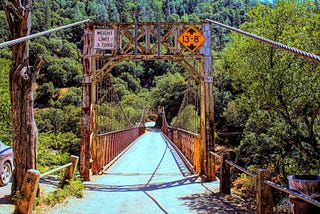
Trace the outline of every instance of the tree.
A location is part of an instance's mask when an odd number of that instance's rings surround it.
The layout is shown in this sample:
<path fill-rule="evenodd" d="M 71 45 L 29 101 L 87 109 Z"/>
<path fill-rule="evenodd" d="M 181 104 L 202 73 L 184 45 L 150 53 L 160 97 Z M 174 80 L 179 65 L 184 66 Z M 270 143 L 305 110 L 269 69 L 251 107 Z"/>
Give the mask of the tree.
<path fill-rule="evenodd" d="M 78 88 L 72 87 L 68 89 L 68 91 L 64 94 L 63 94 L 59 100 L 61 106 L 66 106 L 71 105 L 79 107 L 81 106 L 82 98 L 81 100 L 81 95 L 82 91 L 81 88 Z"/>
<path fill-rule="evenodd" d="M 301 165 L 300 170 L 308 170 L 306 165 L 314 169 L 319 169 L 319 155 L 320 143 L 319 139 L 320 103 L 320 68 L 319 64 L 257 41 L 237 35 L 233 35 L 233 42 L 224 50 L 225 67 L 234 82 L 234 86 L 242 92 L 235 100 L 248 114 L 243 114 L 249 116 L 244 126 L 244 137 L 239 148 L 242 157 L 258 157 L 250 160 L 256 163 L 270 162 L 272 160 L 283 164 L 290 159 L 294 158 L 293 165 Z M 302 4 L 285 1 L 277 3 L 276 7 L 265 6 L 261 5 L 256 7 L 249 12 L 250 21 L 243 25 L 242 29 L 291 46 L 314 53 L 319 54 L 320 47 L 318 42 L 320 26 L 320 14 L 313 8 Z M 229 111 L 234 107 L 234 103 L 229 105 Z"/>
<path fill-rule="evenodd" d="M 155 87 L 151 89 L 151 97 L 154 102 L 153 106 L 156 108 L 159 106 L 161 106 L 165 107 L 165 110 L 168 122 L 170 122 L 173 118 L 178 112 L 183 99 L 184 92 L 187 84 L 185 79 L 180 73 L 176 73 L 172 74 L 173 73 L 169 72 L 168 73 L 155 79 L 156 83 Z"/>
<path fill-rule="evenodd" d="M 48 105 L 48 102 L 51 100 L 54 93 L 54 87 L 52 82 L 47 82 L 49 83 L 45 83 L 42 85 L 40 85 L 37 91 L 37 97 L 36 99 L 37 103 L 45 105 Z"/>
<path fill-rule="evenodd" d="M 36 75 L 42 64 L 42 60 L 38 58 L 33 67 L 29 67 L 28 56 L 29 49 L 28 40 L 17 44 L 12 47 L 12 62 L 9 75 L 12 122 L 12 136 L 14 152 L 14 158 L 15 168 L 13 173 L 12 188 L 12 194 L 21 189 L 24 177 L 28 169 L 37 169 L 37 130 L 34 119 L 33 106 L 33 91 Z M 5 11 L 10 33 L 12 39 L 23 37 L 29 35 L 31 27 L 31 15 L 32 1 L 25 1 L 11 0 L 3 2 L 3 7 Z"/>
<path fill-rule="evenodd" d="M 191 104 L 189 104 L 182 110 L 180 114 L 177 115 L 177 117 L 173 118 L 172 123 L 175 127 L 178 127 L 195 133 L 199 133 L 200 131 L 200 119 L 199 114 L 195 106 Z"/>

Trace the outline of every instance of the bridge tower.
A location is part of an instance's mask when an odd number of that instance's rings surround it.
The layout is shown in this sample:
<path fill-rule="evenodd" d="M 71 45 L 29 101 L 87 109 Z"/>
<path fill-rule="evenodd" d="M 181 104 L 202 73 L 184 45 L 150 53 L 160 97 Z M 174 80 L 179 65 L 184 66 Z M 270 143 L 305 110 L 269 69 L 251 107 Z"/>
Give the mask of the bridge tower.
<path fill-rule="evenodd" d="M 97 107 L 97 85 L 111 70 L 115 66 L 122 61 L 137 60 L 163 60 L 179 62 L 190 74 L 199 85 L 201 89 L 200 112 L 200 145 L 197 154 L 200 154 L 198 158 L 200 165 L 196 167 L 196 171 L 206 175 L 210 181 L 215 179 L 215 173 L 212 161 L 208 152 L 214 149 L 214 109 L 212 67 L 211 24 L 207 22 L 199 23 L 146 22 L 124 23 L 117 23 L 89 22 L 85 24 L 84 35 L 83 58 L 83 89 L 81 139 L 80 148 L 80 172 L 84 180 L 90 180 L 90 169 L 95 173 L 95 163 L 90 161 L 95 154 L 94 149 L 97 143 L 97 119 L 96 115 Z"/>

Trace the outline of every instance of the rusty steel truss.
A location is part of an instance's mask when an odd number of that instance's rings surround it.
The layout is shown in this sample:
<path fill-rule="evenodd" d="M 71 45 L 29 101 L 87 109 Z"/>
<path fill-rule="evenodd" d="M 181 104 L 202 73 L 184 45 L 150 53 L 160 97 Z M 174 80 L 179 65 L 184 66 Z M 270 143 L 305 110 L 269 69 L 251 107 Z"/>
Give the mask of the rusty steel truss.
<path fill-rule="evenodd" d="M 85 180 L 90 180 L 90 162 L 92 154 L 91 149 L 96 145 L 97 127 L 96 122 L 97 84 L 120 62 L 132 60 L 162 60 L 179 62 L 192 76 L 201 87 L 200 114 L 200 135 L 199 162 L 201 165 L 197 167 L 199 173 L 205 173 L 210 180 L 214 179 L 215 173 L 210 159 L 209 151 L 214 149 L 214 125 L 213 121 L 214 117 L 212 69 L 211 24 L 206 22 L 200 23 L 147 22 L 139 23 L 97 23 L 89 22 L 85 24 L 84 35 L 83 58 L 83 90 L 82 113 L 81 141 L 80 150 L 80 173 Z M 191 53 L 177 40 L 182 32 L 192 25 L 200 30 L 206 39 L 200 49 Z M 108 50 L 94 49 L 94 31 L 97 29 L 109 29 L 114 31 L 114 45 Z"/>

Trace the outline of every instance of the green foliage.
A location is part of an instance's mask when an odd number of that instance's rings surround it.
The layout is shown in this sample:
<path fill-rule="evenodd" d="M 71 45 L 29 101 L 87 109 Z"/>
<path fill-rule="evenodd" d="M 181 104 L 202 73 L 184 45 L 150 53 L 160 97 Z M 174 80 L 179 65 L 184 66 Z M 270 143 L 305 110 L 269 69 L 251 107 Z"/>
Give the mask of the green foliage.
<path fill-rule="evenodd" d="M 184 92 L 187 84 L 185 78 L 179 73 L 173 73 L 169 72 L 165 74 L 165 75 L 157 77 L 155 79 L 156 84 L 154 88 L 151 89 L 151 99 L 153 102 L 152 106 L 156 107 L 161 106 L 165 107 L 165 110 L 168 121 L 171 121 L 172 119 L 178 112 L 183 99 Z"/>
<path fill-rule="evenodd" d="M 68 161 L 70 154 L 79 156 L 79 149 L 80 139 L 76 135 L 71 132 L 60 133 L 56 134 L 48 132 L 44 133 L 39 133 L 38 154 L 38 158 L 39 168 L 41 172 L 45 172 L 55 167 L 60 166 L 64 164 Z"/>
<path fill-rule="evenodd" d="M 238 92 L 235 100 L 230 103 L 224 115 L 231 124 L 236 124 L 244 129 L 244 137 L 238 150 L 246 162 L 260 164 L 272 162 L 276 163 L 276 172 L 280 171 L 285 174 L 294 168 L 301 172 L 305 171 L 307 166 L 307 171 L 319 170 L 319 155 L 320 143 L 319 118 L 320 92 L 319 88 L 320 82 L 320 67 L 314 62 L 251 39 L 232 34 L 233 42 L 228 44 L 223 54 L 225 62 L 224 68 L 234 81 L 234 87 Z M 286 1 L 278 3 L 274 8 L 262 5 L 257 6 L 248 13 L 250 20 L 243 25 L 242 29 L 279 42 L 318 54 L 320 49 L 318 41 L 320 25 L 319 14 L 311 7 L 301 4 Z M 292 169 L 282 167 L 287 160 L 294 165 Z"/>
<path fill-rule="evenodd" d="M 39 109 L 35 114 L 36 123 L 39 131 L 42 132 L 51 132 L 55 134 L 67 132 L 71 132 L 75 134 L 76 136 L 80 136 L 80 119 L 81 119 L 80 115 L 81 115 L 80 109 L 81 108 L 70 105 L 69 106 L 65 106 L 61 109 L 56 108 L 44 109 Z"/>
<path fill-rule="evenodd" d="M 180 113 L 177 117 L 173 118 L 172 123 L 176 127 L 177 127 L 190 131 L 194 133 L 200 133 L 200 118 L 198 114 L 198 111 L 196 110 L 194 105 L 188 104 Z"/>
<path fill-rule="evenodd" d="M 38 207 L 35 207 L 35 212 L 38 213 L 42 213 L 41 211 L 41 207 L 45 206 L 45 207 L 49 206 L 53 206 L 58 203 L 65 201 L 65 199 L 69 197 L 73 197 L 82 198 L 84 194 L 84 186 L 83 181 L 78 178 L 76 178 L 71 180 L 69 184 L 63 187 L 63 189 L 57 189 L 53 192 L 43 194 L 38 198 L 36 200 L 35 205 Z"/>
<path fill-rule="evenodd" d="M 98 133 L 104 133 L 119 130 L 125 129 L 130 127 L 130 125 L 126 119 L 125 116 L 121 110 L 118 103 L 114 102 L 109 102 L 101 105 L 98 105 L 97 115 L 97 119 L 98 123 L 97 125 Z M 133 108 L 128 108 L 123 110 L 128 114 L 131 113 L 130 116 L 135 116 L 137 110 L 133 109 L 133 113 L 129 111 Z M 133 118 L 129 118 L 130 122 L 135 122 L 131 120 L 135 119 Z M 140 119 L 141 117 L 141 109 L 140 111 Z"/>
<path fill-rule="evenodd" d="M 5 59 L 0 59 L 0 65 L 1 63 L 0 72 L 0 141 L 5 142 L 8 144 L 12 143 L 11 142 L 11 121 L 10 106 L 10 102 L 9 81 L 9 69 L 10 61 Z"/>
<path fill-rule="evenodd" d="M 0 10 L 0 43 L 4 42 L 9 40 L 9 33 L 7 25 L 6 18 L 4 11 L 2 11 Z M 11 54 L 9 50 L 9 48 L 1 48 L 0 51 L 0 58 L 10 59 L 11 58 Z"/>
<path fill-rule="evenodd" d="M 1 25 L 0 32 L 0 41 L 1 43 L 9 40 L 8 27 L 7 28 L 6 16 L 4 12 L 5 11 L 0 11 L 0 27 Z"/>
<path fill-rule="evenodd" d="M 53 58 L 49 58 L 48 65 L 45 72 L 44 74 L 46 79 L 46 81 L 50 81 L 53 82 L 54 86 L 60 88 L 68 86 L 76 86 L 80 85 L 81 81 L 81 74 L 82 70 L 81 69 L 81 65 L 77 62 L 69 58 L 63 58 L 57 59 Z M 41 74 L 45 71 L 41 69 Z"/>
<path fill-rule="evenodd" d="M 251 197 L 255 197 L 256 189 L 256 181 L 255 177 L 250 176 L 244 173 L 241 173 L 239 177 L 233 182 L 233 190 L 236 194 L 246 198 Z"/>
<path fill-rule="evenodd" d="M 57 104 L 56 105 L 57 107 L 62 108 L 70 105 L 80 107 L 82 102 L 82 90 L 81 88 L 71 87 L 67 90 L 67 92 L 62 95 L 59 99 Z"/>
<path fill-rule="evenodd" d="M 48 102 L 53 99 L 52 98 L 54 94 L 54 87 L 52 82 L 47 82 L 49 83 L 44 83 L 44 84 L 39 86 L 37 90 L 37 94 L 36 101 L 39 105 L 40 104 L 48 105 Z"/>
<path fill-rule="evenodd" d="M 146 97 L 144 96 L 147 95 L 141 92 L 138 95 L 134 94 L 127 95 L 123 97 L 121 102 L 124 108 L 124 110 L 132 123 L 137 124 L 140 122 L 143 108 L 149 105 Z"/>

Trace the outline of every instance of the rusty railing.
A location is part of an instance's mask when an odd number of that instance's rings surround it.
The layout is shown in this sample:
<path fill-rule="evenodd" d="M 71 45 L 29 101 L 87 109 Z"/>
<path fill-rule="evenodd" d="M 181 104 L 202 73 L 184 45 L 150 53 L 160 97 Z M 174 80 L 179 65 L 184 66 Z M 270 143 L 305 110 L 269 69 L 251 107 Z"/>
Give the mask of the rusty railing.
<path fill-rule="evenodd" d="M 182 155 L 181 157 L 186 163 L 189 168 L 193 171 L 199 173 L 200 171 L 200 148 L 200 135 L 195 133 L 178 128 L 173 127 L 168 125 L 166 118 L 164 109 L 160 109 L 159 111 L 162 116 L 162 131 L 169 139 L 174 145 Z"/>
<path fill-rule="evenodd" d="M 94 174 L 101 174 L 105 170 L 109 163 L 113 160 L 129 147 L 136 139 L 144 133 L 144 127 L 136 127 L 127 129 L 101 134 L 97 136 L 96 155 L 95 159 L 93 159 L 93 165 L 92 169 Z"/>
<path fill-rule="evenodd" d="M 198 162 L 196 153 L 198 152 L 197 147 L 199 147 L 200 139 L 200 135 L 178 128 L 172 127 L 168 126 L 170 127 L 167 127 L 168 133 L 167 131 L 167 136 L 181 152 L 187 159 L 189 163 L 192 170 L 196 172 Z"/>

